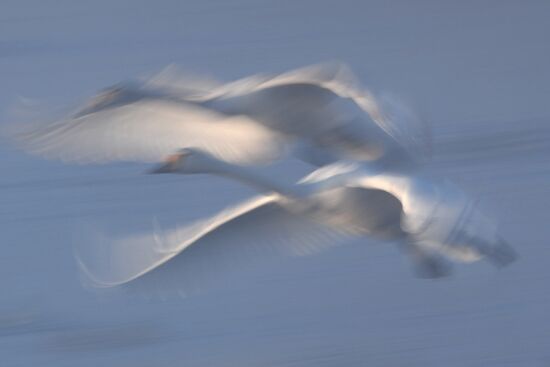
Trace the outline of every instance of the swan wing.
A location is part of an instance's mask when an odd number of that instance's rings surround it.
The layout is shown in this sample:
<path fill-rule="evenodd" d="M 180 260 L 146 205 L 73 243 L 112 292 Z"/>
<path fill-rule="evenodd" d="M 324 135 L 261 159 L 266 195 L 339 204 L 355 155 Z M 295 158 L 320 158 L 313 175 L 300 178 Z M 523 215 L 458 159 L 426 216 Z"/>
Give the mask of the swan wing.
<path fill-rule="evenodd" d="M 146 282 L 150 279 L 160 279 L 163 284 L 174 280 L 178 288 L 188 290 L 204 283 L 205 278 L 218 276 L 223 278 L 228 270 L 233 270 L 262 258 L 283 255 L 299 256 L 311 254 L 341 242 L 345 237 L 300 215 L 289 212 L 278 204 L 276 196 L 258 196 L 222 211 L 213 216 L 182 227 L 169 230 L 156 230 L 148 233 L 117 239 L 101 238 L 89 245 L 79 247 L 77 251 L 77 259 L 83 272 L 94 286 L 103 287 L 118 286 L 139 278 Z M 148 278 L 143 276 L 151 272 Z"/>
<path fill-rule="evenodd" d="M 426 125 L 420 125 L 402 105 L 386 98 L 378 100 L 358 83 L 351 71 L 344 64 L 320 64 L 273 76 L 257 75 L 224 84 L 207 81 L 169 69 L 146 81 L 122 83 L 99 94 L 73 116 L 52 123 L 25 125 L 13 135 L 28 150 L 48 157 L 83 163 L 101 163 L 115 161 L 156 161 L 182 147 L 198 147 L 224 160 L 242 164 L 265 163 L 281 157 L 291 147 L 296 155 L 313 164 L 322 165 L 338 160 L 340 156 L 358 160 L 378 160 L 381 154 L 402 160 L 408 160 L 404 151 L 413 155 L 430 146 Z M 287 137 L 294 136 L 298 141 Z"/>
<path fill-rule="evenodd" d="M 28 151 L 44 156 L 79 163 L 103 163 L 115 161 L 156 162 L 180 148 L 189 147 L 197 147 L 223 160 L 241 164 L 251 164 L 268 162 L 280 156 L 286 148 L 280 138 L 275 134 L 246 116 L 228 116 L 201 107 L 193 103 L 154 98 L 141 98 L 125 101 L 87 113 L 81 113 L 73 117 L 47 124 L 24 125 L 13 133 L 14 138 Z"/>
<path fill-rule="evenodd" d="M 316 141 L 313 151 L 320 147 L 330 150 L 336 149 L 339 154 L 354 159 L 376 160 L 382 154 L 402 159 L 407 155 L 419 159 L 431 153 L 431 129 L 427 124 L 416 117 L 403 101 L 394 96 L 386 94 L 378 98 L 361 84 L 349 68 L 342 63 L 325 63 L 306 67 L 273 76 L 257 75 L 246 78 L 211 89 L 208 93 L 195 95 L 195 100 L 209 103 L 208 107 L 229 113 L 246 113 L 275 130 Z M 338 158 L 333 158 L 326 161 L 333 161 Z"/>
<path fill-rule="evenodd" d="M 342 63 L 328 63 L 309 66 L 286 73 L 264 83 L 265 87 L 281 86 L 287 84 L 310 84 L 326 90 L 343 99 L 348 99 L 369 116 L 371 120 L 403 147 L 413 154 L 419 154 L 426 149 L 431 149 L 431 128 L 425 122 L 418 119 L 402 100 L 397 97 L 387 93 L 377 97 L 368 89 L 363 86 L 348 66 Z M 358 129 L 351 126 L 356 124 L 365 125 L 365 119 L 347 119 L 345 124 L 354 131 Z"/>
<path fill-rule="evenodd" d="M 385 155 L 394 155 L 398 149 L 399 155 L 408 154 L 417 159 L 431 154 L 432 145 L 431 128 L 425 121 L 420 120 L 404 102 L 396 96 L 386 93 L 378 97 L 362 85 L 347 65 L 340 63 L 330 63 L 310 66 L 283 74 L 264 83 L 264 88 L 296 84 L 307 84 L 319 87 L 317 102 L 326 102 L 327 92 L 331 93 L 348 103 L 336 103 L 332 102 L 328 105 L 329 109 L 319 109 L 324 114 L 334 114 L 332 121 L 334 129 L 330 132 L 353 146 L 362 141 L 355 140 L 358 135 L 364 134 L 363 140 L 369 144 L 377 143 L 372 139 L 384 139 L 371 128 L 369 129 L 369 122 L 363 118 L 357 118 L 353 109 L 349 108 L 349 101 L 363 112 L 388 136 L 392 139 L 394 144 L 386 144 L 385 149 L 393 152 L 384 152 Z"/>

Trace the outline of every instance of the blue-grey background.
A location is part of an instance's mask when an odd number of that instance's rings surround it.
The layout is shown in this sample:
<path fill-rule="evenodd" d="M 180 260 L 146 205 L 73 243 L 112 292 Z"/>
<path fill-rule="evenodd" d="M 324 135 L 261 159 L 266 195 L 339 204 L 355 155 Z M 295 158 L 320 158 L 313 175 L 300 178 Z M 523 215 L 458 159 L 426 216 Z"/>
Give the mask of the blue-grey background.
<path fill-rule="evenodd" d="M 549 265 L 550 145 L 550 1 L 450 1 L 430 0 L 312 1 L 191 0 L 181 1 L 41 1 L 1 0 L 0 5 L 0 114 L 6 123 L 19 114 L 21 102 L 49 107 L 72 106 L 101 88 L 130 77 L 156 72 L 171 63 L 227 81 L 261 71 L 276 72 L 323 61 L 340 60 L 350 64 L 362 81 L 376 92 L 391 91 L 406 99 L 434 129 L 434 168 L 482 198 L 484 204 L 500 218 L 503 233 L 522 256 L 512 267 L 499 272 L 484 264 L 458 267 L 453 278 L 435 281 L 414 279 L 406 262 L 392 246 L 372 246 L 359 242 L 307 258 L 288 259 L 250 270 L 242 281 L 188 298 L 129 296 L 111 292 L 94 292 L 82 286 L 72 254 L 73 243 L 86 240 L 80 228 L 91 224 L 119 233 L 150 229 L 152 216 L 174 224 L 204 216 L 251 194 L 239 185 L 210 177 L 157 177 L 142 175 L 148 166 L 127 164 L 98 167 L 65 165 L 28 156 L 4 142 L 0 147 L 0 366 L 537 366 L 550 366 Z M 288 163 L 292 175 L 305 172 L 303 165 Z"/>

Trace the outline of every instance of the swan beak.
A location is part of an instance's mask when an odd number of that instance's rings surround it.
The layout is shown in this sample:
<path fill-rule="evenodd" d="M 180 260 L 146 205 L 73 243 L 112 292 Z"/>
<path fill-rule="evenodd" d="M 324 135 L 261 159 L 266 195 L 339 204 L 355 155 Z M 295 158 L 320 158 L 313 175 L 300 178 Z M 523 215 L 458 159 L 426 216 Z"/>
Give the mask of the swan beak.
<path fill-rule="evenodd" d="M 165 159 L 163 163 L 162 163 L 148 172 L 152 174 L 167 173 L 172 173 L 176 171 L 178 167 L 178 163 L 182 160 L 183 155 L 182 153 L 178 153 L 169 156 Z"/>
<path fill-rule="evenodd" d="M 166 163 L 159 165 L 148 171 L 149 174 L 154 174 L 169 173 L 173 172 L 173 168 L 171 163 L 169 162 L 170 163 Z"/>

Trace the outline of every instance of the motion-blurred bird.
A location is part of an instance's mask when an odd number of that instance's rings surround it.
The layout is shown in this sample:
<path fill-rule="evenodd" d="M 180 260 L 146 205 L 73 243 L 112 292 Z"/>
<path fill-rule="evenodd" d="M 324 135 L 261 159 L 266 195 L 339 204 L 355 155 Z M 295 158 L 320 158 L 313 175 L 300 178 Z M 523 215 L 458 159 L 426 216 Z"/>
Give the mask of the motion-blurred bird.
<path fill-rule="evenodd" d="M 105 90 L 68 118 L 48 124 L 25 126 L 14 136 L 27 150 L 45 156 L 80 163 L 99 163 L 115 161 L 157 162 L 181 148 L 188 147 L 198 148 L 222 160 L 238 164 L 254 164 L 267 163 L 291 154 L 318 167 L 342 159 L 375 161 L 386 166 L 401 166 L 413 164 L 427 144 L 427 129 L 404 108 L 394 103 L 385 103 L 386 99 L 376 100 L 372 94 L 361 86 L 346 66 L 339 64 L 321 64 L 273 76 L 257 75 L 224 84 L 183 76 L 169 68 L 150 80 L 125 82 Z"/>
<path fill-rule="evenodd" d="M 257 231 L 263 246 L 275 247 L 275 251 L 293 255 L 311 254 L 337 244 L 364 236 L 396 242 L 412 261 L 419 275 L 426 277 L 439 277 L 447 275 L 450 270 L 446 259 L 462 262 L 471 262 L 486 258 L 497 266 L 505 266 L 515 259 L 515 252 L 498 234 L 495 223 L 481 213 L 470 198 L 452 184 L 426 176 L 421 172 L 388 172 L 369 164 L 353 162 L 331 164 L 316 170 L 296 184 L 290 184 L 259 173 L 253 168 L 226 163 L 196 149 L 184 149 L 170 157 L 151 173 L 214 174 L 236 180 L 253 187 L 264 194 L 226 209 L 210 218 L 169 231 L 105 242 L 88 257 L 81 257 L 80 265 L 97 286 L 113 286 L 125 284 L 157 268 L 186 250 L 193 249 L 193 256 L 203 263 L 188 276 L 194 277 L 206 267 L 208 271 L 214 271 L 214 257 L 231 258 L 235 266 L 249 249 L 249 245 L 238 240 L 219 247 L 208 248 L 199 243 L 207 237 L 220 232 L 222 238 L 247 230 L 247 226 L 259 227 Z"/>

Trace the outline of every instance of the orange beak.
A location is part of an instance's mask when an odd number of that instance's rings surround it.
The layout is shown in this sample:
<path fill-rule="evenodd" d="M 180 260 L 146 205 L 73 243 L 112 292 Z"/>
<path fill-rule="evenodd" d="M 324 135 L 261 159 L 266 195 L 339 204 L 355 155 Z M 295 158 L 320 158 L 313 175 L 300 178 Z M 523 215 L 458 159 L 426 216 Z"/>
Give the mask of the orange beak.
<path fill-rule="evenodd" d="M 175 154 L 167 157 L 164 162 L 151 170 L 148 173 L 152 174 L 169 173 L 173 172 L 175 164 L 179 161 L 180 157 L 181 158 L 179 154 Z"/>

